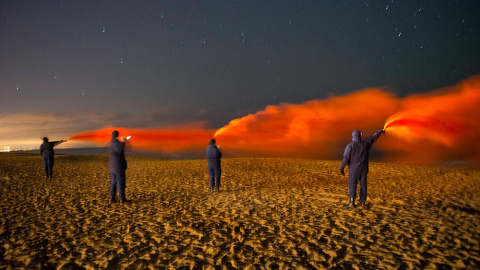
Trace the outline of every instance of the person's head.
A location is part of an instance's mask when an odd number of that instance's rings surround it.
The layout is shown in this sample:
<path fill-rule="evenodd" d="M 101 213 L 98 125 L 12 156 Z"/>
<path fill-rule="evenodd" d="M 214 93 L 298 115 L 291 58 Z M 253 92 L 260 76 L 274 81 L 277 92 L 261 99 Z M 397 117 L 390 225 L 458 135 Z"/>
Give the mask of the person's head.
<path fill-rule="evenodd" d="M 46 137 L 43 137 L 43 142 L 48 142 L 50 140 Z"/>
<path fill-rule="evenodd" d="M 115 129 L 112 133 L 112 138 L 114 139 L 119 137 L 119 132 L 116 130 Z"/>
<path fill-rule="evenodd" d="M 356 130 L 355 129 L 352 133 L 352 137 L 355 139 L 356 138 L 361 139 L 361 137 L 362 133 L 360 131 Z"/>
<path fill-rule="evenodd" d="M 217 142 L 213 139 L 210 139 L 209 141 L 209 145 L 213 145 Z"/>

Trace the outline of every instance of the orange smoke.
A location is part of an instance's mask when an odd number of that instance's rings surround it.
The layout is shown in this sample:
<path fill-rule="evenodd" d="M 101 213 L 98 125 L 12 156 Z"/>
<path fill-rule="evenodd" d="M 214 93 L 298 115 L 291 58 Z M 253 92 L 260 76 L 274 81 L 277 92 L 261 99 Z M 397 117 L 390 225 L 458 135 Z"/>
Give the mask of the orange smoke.
<path fill-rule="evenodd" d="M 480 147 L 478 142 L 480 138 L 480 77 L 474 77 L 462 82 L 455 87 L 445 89 L 440 93 L 421 95 L 413 95 L 402 100 L 399 111 L 388 119 L 385 125 L 386 133 L 390 134 L 383 145 L 386 149 L 400 154 L 399 158 L 413 161 L 434 162 L 444 160 L 457 160 L 480 161 Z"/>
<path fill-rule="evenodd" d="M 281 104 L 277 106 L 268 106 L 265 110 L 231 121 L 230 124 L 218 130 L 214 135 L 220 143 L 228 147 L 266 155 L 273 155 L 322 158 L 337 158 L 342 155 L 344 146 L 351 138 L 352 131 L 358 129 L 367 132 L 373 132 L 382 128 L 386 119 L 395 112 L 399 101 L 391 94 L 375 89 L 368 89 L 340 97 L 335 97 L 324 100 L 315 100 L 306 102 L 302 104 Z"/>
<path fill-rule="evenodd" d="M 381 90 L 369 89 L 360 91 L 343 96 L 320 100 L 309 101 L 302 104 L 281 104 L 277 106 L 269 106 L 264 110 L 232 121 L 226 126 L 218 130 L 215 135 L 219 143 L 231 148 L 246 150 L 264 155 L 276 155 L 324 158 L 341 158 L 345 146 L 350 139 L 351 132 L 356 129 L 363 131 L 364 138 L 384 126 L 387 134 L 380 138 L 374 147 L 384 151 L 385 157 L 391 160 L 415 163 L 426 163 L 450 160 L 480 161 L 480 108 L 480 76 L 465 81 L 454 87 L 433 94 L 415 95 L 404 98 L 398 98 Z"/>
<path fill-rule="evenodd" d="M 126 129 L 116 128 L 122 136 L 132 135 L 130 142 L 135 148 L 157 150 L 170 152 L 201 149 L 205 149 L 209 138 L 215 137 L 219 145 L 231 156 L 235 154 L 252 155 L 341 159 L 345 146 L 351 139 L 352 130 L 361 130 L 364 138 L 383 128 L 387 131 L 373 147 L 383 151 L 387 159 L 415 163 L 435 162 L 449 160 L 463 160 L 480 162 L 480 108 L 480 77 L 474 77 L 441 92 L 399 98 L 390 93 L 376 89 L 367 89 L 342 96 L 319 100 L 308 101 L 302 104 L 290 104 L 284 103 L 274 106 L 268 106 L 263 110 L 232 121 L 216 131 L 199 128 L 189 130 L 143 129 Z M 86 140 L 94 142 L 108 143 L 113 127 L 101 130 L 86 132 L 74 135 L 69 140 Z"/>
<path fill-rule="evenodd" d="M 208 140 L 212 137 L 214 130 L 199 129 L 191 130 L 175 130 L 153 129 L 130 129 L 109 127 L 103 129 L 83 132 L 70 136 L 69 140 L 78 140 L 104 144 L 108 143 L 111 139 L 112 130 L 118 130 L 121 138 L 126 138 L 127 136 L 131 136 L 128 141 L 135 149 L 146 150 L 155 150 L 167 152 L 176 152 L 183 151 L 204 149 L 208 143 Z"/>

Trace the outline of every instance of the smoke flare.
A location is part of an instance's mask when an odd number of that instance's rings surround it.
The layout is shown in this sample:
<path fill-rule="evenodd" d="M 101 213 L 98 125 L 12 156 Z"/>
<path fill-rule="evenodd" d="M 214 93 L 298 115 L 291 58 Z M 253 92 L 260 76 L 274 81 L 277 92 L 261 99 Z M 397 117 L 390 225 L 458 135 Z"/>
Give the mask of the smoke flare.
<path fill-rule="evenodd" d="M 383 145 L 389 151 L 401 153 L 403 159 L 416 161 L 433 162 L 452 159 L 480 162 L 480 147 L 478 143 L 480 136 L 480 111 L 478 107 L 480 103 L 480 77 L 474 77 L 460 83 L 454 87 L 446 88 L 436 93 L 421 95 L 414 95 L 403 99 L 399 111 L 387 119 L 385 126 L 387 134 L 392 134 Z"/>
<path fill-rule="evenodd" d="M 284 103 L 274 106 L 268 106 L 263 110 L 232 121 L 216 131 L 198 128 L 190 130 L 140 129 L 124 129 L 116 128 L 122 135 L 132 135 L 131 143 L 136 148 L 171 152 L 201 149 L 205 148 L 209 138 L 215 137 L 218 143 L 227 151 L 249 155 L 298 157 L 340 159 L 345 146 L 351 139 L 350 133 L 354 130 L 361 130 L 365 137 L 383 127 L 386 131 L 386 135 L 382 136 L 375 147 L 382 150 L 388 160 L 405 161 L 412 163 L 428 163 L 452 159 L 480 162 L 480 111 L 478 107 L 480 103 L 480 77 L 473 77 L 455 86 L 432 93 L 399 98 L 390 93 L 377 89 L 366 89 L 342 96 L 319 100 L 308 101 L 302 104 L 290 104 Z M 84 140 L 107 143 L 113 128 L 74 134 L 69 140 Z"/>
<path fill-rule="evenodd" d="M 375 89 L 367 89 L 339 97 L 334 97 L 324 100 L 318 100 L 308 101 L 302 104 L 282 104 L 275 106 L 268 106 L 265 110 L 231 121 L 230 124 L 218 130 L 215 135 L 219 142 L 239 150 L 245 150 L 263 155 L 273 155 L 318 158 L 338 158 L 343 152 L 344 145 L 351 139 L 350 135 L 355 128 L 368 132 L 373 132 L 381 128 L 388 117 L 395 112 L 398 102 L 392 94 Z"/>
<path fill-rule="evenodd" d="M 69 140 L 79 140 L 102 144 L 110 142 L 112 131 L 115 130 L 119 131 L 120 136 L 126 140 L 127 135 L 132 137 L 128 140 L 135 149 L 160 151 L 167 152 L 176 152 L 203 149 L 208 141 L 214 135 L 214 130 L 201 129 L 191 130 L 176 130 L 154 129 L 131 129 L 112 127 L 102 129 L 83 132 L 70 136 Z"/>

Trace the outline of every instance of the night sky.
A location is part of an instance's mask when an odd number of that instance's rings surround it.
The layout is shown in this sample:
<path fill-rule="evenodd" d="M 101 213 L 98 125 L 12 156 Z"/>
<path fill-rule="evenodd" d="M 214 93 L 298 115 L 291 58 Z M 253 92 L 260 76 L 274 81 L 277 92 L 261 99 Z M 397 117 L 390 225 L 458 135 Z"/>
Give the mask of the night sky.
<path fill-rule="evenodd" d="M 74 133 L 111 126 L 147 128 L 176 126 L 191 123 L 215 130 L 232 120 L 282 102 L 293 103 L 342 95 L 368 87 L 387 89 L 402 97 L 454 85 L 465 78 L 480 74 L 480 1 L 207 1 L 8 1 L 0 1 L 0 146 L 41 145 L 40 137 L 47 136 L 54 140 L 65 139 Z"/>

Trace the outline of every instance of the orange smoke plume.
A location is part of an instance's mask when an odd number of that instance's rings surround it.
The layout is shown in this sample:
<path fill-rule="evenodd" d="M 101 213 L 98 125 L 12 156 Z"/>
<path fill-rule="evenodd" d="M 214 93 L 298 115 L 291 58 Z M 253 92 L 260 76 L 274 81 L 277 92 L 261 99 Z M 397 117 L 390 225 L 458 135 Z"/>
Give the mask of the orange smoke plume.
<path fill-rule="evenodd" d="M 191 130 L 176 130 L 154 129 L 130 129 L 109 127 L 103 129 L 83 132 L 70 136 L 69 140 L 77 140 L 86 141 L 94 143 L 105 144 L 111 140 L 111 135 L 113 130 L 119 130 L 120 138 L 126 140 L 127 136 L 132 136 L 127 140 L 135 149 L 146 150 L 155 150 L 167 152 L 174 152 L 204 149 L 208 143 L 208 140 L 212 137 L 214 130 L 199 129 Z"/>
<path fill-rule="evenodd" d="M 342 96 L 319 100 L 308 101 L 302 104 L 290 104 L 284 103 L 274 106 L 268 106 L 262 111 L 232 121 L 227 125 L 216 131 L 199 128 L 189 130 L 143 129 L 124 129 L 116 128 L 122 136 L 132 135 L 130 142 L 135 148 L 170 152 L 201 149 L 205 148 L 209 139 L 213 136 L 226 152 L 247 155 L 276 156 L 341 159 L 345 146 L 351 139 L 352 130 L 361 130 L 364 137 L 370 135 L 383 127 L 387 131 L 373 147 L 383 151 L 389 160 L 423 163 L 451 160 L 463 160 L 480 162 L 480 120 L 480 77 L 474 77 L 441 92 L 399 98 L 390 93 L 376 89 L 367 89 Z M 112 128 L 75 134 L 68 140 L 87 140 L 93 142 L 107 143 L 110 139 Z"/>
<path fill-rule="evenodd" d="M 395 112 L 399 101 L 391 94 L 375 89 L 367 89 L 340 97 L 334 97 L 324 100 L 315 100 L 306 102 L 302 104 L 281 104 L 277 106 L 268 106 L 265 110 L 231 121 L 230 124 L 218 130 L 214 135 L 220 143 L 230 148 L 258 153 L 262 155 L 272 155 L 321 158 L 337 158 L 341 156 L 346 143 L 351 139 L 350 134 L 356 129 L 371 132 L 381 129 L 386 119 Z"/>
<path fill-rule="evenodd" d="M 214 134 L 218 142 L 231 148 L 246 150 L 264 155 L 277 155 L 324 158 L 341 158 L 345 146 L 350 139 L 351 132 L 356 129 L 363 131 L 364 136 L 369 135 L 384 126 L 387 135 L 382 136 L 375 146 L 385 152 L 389 160 L 417 163 L 425 163 L 454 160 L 480 161 L 480 147 L 478 143 L 480 136 L 480 78 L 476 77 L 465 81 L 454 87 L 433 94 L 415 95 L 404 98 L 398 98 L 381 90 L 369 89 L 342 96 L 321 100 L 308 101 L 302 104 L 281 104 L 277 106 L 269 106 L 264 110 L 232 121 Z"/>
<path fill-rule="evenodd" d="M 462 82 L 455 87 L 447 88 L 440 93 L 421 95 L 413 95 L 402 100 L 399 112 L 389 117 L 384 127 L 387 133 L 393 135 L 386 139 L 384 145 L 386 149 L 399 153 L 401 158 L 414 161 L 433 162 L 444 160 L 455 160 L 480 161 L 480 147 L 478 143 L 480 136 L 480 77 L 475 77 Z"/>

